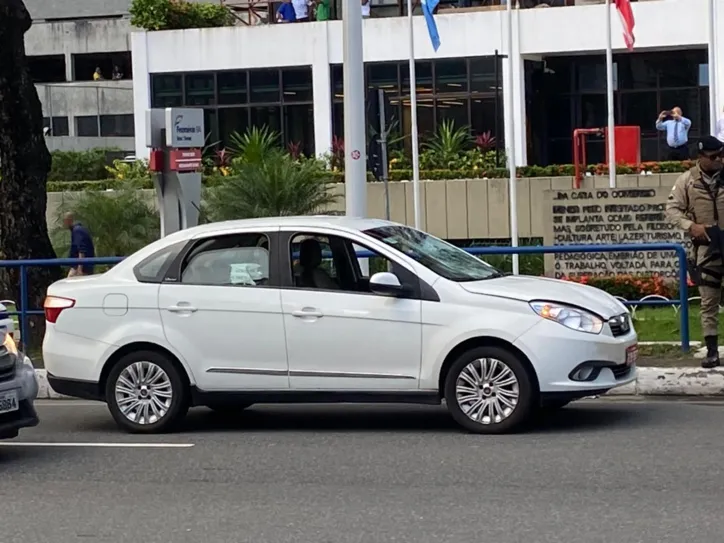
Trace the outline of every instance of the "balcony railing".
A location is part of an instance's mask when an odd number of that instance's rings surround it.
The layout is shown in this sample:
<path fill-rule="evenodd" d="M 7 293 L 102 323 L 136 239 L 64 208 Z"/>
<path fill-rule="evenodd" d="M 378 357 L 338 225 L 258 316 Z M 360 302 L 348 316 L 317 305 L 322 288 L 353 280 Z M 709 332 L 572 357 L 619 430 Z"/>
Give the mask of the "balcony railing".
<path fill-rule="evenodd" d="M 269 24 L 273 24 L 277 21 L 275 14 L 280 2 L 274 2 L 266 0 L 219 0 L 221 4 L 227 7 L 237 20 L 238 24 L 251 26 Z M 507 0 L 441 0 L 437 11 L 443 13 L 484 11 L 505 9 L 507 5 Z M 408 13 L 406 0 L 371 0 L 371 18 L 404 16 Z M 514 6 L 523 9 L 603 4 L 607 0 L 511 0 Z M 340 18 L 342 0 L 331 0 L 331 20 Z M 413 14 L 422 15 L 420 0 L 413 0 Z M 313 11 L 310 7 L 310 20 L 314 20 Z M 632 2 L 643 1 L 662 1 L 660 0 L 631 0 Z"/>

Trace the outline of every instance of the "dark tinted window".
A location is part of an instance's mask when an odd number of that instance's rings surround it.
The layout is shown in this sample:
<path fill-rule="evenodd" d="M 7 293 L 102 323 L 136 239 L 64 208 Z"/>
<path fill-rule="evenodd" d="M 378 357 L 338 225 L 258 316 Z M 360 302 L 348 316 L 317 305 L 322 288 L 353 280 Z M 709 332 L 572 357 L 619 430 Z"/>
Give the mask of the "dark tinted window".
<path fill-rule="evenodd" d="M 187 242 L 180 242 L 163 249 L 146 258 L 134 268 L 134 274 L 139 282 L 161 282 L 166 271 L 172 262 Z"/>

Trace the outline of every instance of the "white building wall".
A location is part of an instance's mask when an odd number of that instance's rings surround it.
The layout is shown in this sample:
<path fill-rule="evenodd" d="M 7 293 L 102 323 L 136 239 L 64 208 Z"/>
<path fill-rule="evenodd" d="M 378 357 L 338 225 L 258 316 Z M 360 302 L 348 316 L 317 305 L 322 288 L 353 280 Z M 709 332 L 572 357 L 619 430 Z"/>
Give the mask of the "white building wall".
<path fill-rule="evenodd" d="M 135 82 L 136 151 L 139 156 L 149 154 L 145 147 L 145 111 L 150 105 L 148 73 L 207 71 L 312 65 L 314 78 L 315 140 L 317 153 L 325 153 L 331 145 L 331 103 L 328 65 L 342 62 L 343 41 L 341 20 L 293 25 L 277 25 L 172 31 L 134 34 L 132 42 L 133 68 Z M 517 163 L 526 164 L 526 133 L 523 58 L 555 54 L 587 54 L 604 53 L 606 41 L 604 26 L 606 8 L 602 5 L 520 10 L 515 18 L 512 63 L 514 74 L 513 101 L 503 106 L 513 109 Z M 492 56 L 496 50 L 506 54 L 504 24 L 505 10 L 440 14 L 436 18 L 442 45 L 436 54 L 432 49 L 423 16 L 414 18 L 416 59 Z M 707 47 L 706 17 L 708 0 L 660 0 L 632 4 L 636 21 L 636 51 Z M 400 61 L 409 58 L 408 24 L 406 18 L 366 19 L 364 23 L 364 62 Z M 625 51 L 619 19 L 613 15 L 613 46 L 616 53 Z M 719 8 L 716 20 L 718 34 L 724 31 L 724 9 Z M 718 89 L 724 91 L 724 70 L 720 66 L 717 72 Z M 724 40 L 717 40 L 718 59 L 724 60 Z M 721 94 L 715 98 L 719 111 L 724 105 Z M 676 32 L 666 32 L 672 22 L 676 20 Z"/>

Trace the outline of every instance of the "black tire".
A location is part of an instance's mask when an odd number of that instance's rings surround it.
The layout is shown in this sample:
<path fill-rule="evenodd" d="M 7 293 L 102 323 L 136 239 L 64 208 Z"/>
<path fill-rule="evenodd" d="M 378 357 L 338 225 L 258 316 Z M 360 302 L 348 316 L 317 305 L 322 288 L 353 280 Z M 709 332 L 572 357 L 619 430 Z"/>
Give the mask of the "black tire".
<path fill-rule="evenodd" d="M 468 431 L 479 434 L 495 434 L 510 433 L 519 429 L 530 420 L 533 406 L 538 405 L 537 399 L 538 393 L 533 380 L 525 364 L 518 357 L 510 351 L 499 347 L 478 347 L 463 353 L 451 366 L 447 374 L 444 385 L 444 396 L 449 410 L 454 420 Z M 504 419 L 497 423 L 493 422 L 485 424 L 472 419 L 463 411 L 458 402 L 456 394 L 456 385 L 459 375 L 467 365 L 476 360 L 485 358 L 497 360 L 508 366 L 518 380 L 518 387 L 519 395 L 517 403 L 510 414 Z"/>
<path fill-rule="evenodd" d="M 252 403 L 240 402 L 242 403 L 229 403 L 207 404 L 206 407 L 215 412 L 220 414 L 227 415 L 234 415 L 252 406 Z"/>
<path fill-rule="evenodd" d="M 189 408 L 189 389 L 185 379 L 167 355 L 153 351 L 135 351 L 124 356 L 114 364 L 108 376 L 105 389 L 106 402 L 115 421 L 121 429 L 134 434 L 155 434 L 167 432 L 175 428 L 184 418 Z M 124 369 L 136 362 L 151 362 L 163 370 L 170 380 L 172 395 L 170 405 L 164 416 L 152 423 L 140 424 L 128 419 L 122 412 L 118 405 L 115 392 L 116 383 Z"/>

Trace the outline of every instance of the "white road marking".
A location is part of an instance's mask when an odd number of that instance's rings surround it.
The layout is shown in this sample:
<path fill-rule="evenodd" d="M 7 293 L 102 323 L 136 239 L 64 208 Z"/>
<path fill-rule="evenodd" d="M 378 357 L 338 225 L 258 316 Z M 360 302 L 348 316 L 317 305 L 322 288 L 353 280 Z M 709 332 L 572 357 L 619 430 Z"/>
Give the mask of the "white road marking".
<path fill-rule="evenodd" d="M 5 442 L 0 442 L 0 447 L 76 447 L 99 448 L 189 448 L 194 446 L 194 444 L 188 443 L 115 443 L 101 442 L 97 443 L 91 442 L 84 443 L 80 442 L 22 442 L 9 441 Z"/>

